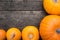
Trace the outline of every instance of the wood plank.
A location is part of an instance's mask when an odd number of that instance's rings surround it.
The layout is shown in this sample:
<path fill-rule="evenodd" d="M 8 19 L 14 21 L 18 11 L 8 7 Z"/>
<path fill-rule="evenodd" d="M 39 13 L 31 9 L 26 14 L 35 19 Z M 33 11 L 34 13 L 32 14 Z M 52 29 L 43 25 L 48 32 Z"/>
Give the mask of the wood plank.
<path fill-rule="evenodd" d="M 16 1 L 43 1 L 41 0 L 0 0 L 0 2 L 5 2 Z"/>
<path fill-rule="evenodd" d="M 0 11 L 0 18 L 3 18 L 4 21 L 2 21 L 0 20 L 1 21 L 0 24 L 2 23 L 8 26 L 6 27 L 4 26 L 3 28 L 6 30 L 11 27 L 17 26 L 15 27 L 20 28 L 21 31 L 25 26 L 29 25 L 33 25 L 37 26 L 38 29 L 39 25 L 39 24 L 43 17 L 47 15 L 46 14 L 44 11 Z M 2 27 L 1 25 L 0 27 Z"/>
<path fill-rule="evenodd" d="M 10 1 L 6 2 L 0 2 L 0 11 L 8 11 L 6 10 L 11 11 L 15 11 L 13 10 L 17 11 L 21 11 L 25 10 L 25 11 L 29 10 L 34 11 L 43 11 L 44 10 L 42 5 L 42 1 Z"/>

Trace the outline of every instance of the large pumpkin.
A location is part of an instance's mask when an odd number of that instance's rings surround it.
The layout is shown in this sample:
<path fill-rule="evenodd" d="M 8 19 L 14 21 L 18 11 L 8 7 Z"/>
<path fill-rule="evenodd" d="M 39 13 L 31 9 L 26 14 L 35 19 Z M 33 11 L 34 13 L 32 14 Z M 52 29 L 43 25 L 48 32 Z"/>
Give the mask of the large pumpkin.
<path fill-rule="evenodd" d="M 43 3 L 44 8 L 48 14 L 56 14 L 60 15 L 60 0 L 44 0 Z"/>
<path fill-rule="evenodd" d="M 60 16 L 56 15 L 50 15 L 48 16 L 47 16 L 41 21 L 40 26 L 40 34 L 43 40 L 60 40 Z"/>

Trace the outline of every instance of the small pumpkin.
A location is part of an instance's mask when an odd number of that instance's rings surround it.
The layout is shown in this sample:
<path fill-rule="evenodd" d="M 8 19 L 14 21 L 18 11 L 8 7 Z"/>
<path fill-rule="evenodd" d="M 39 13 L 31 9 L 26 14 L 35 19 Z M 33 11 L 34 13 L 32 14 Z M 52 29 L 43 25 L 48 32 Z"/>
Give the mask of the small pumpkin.
<path fill-rule="evenodd" d="M 6 36 L 7 36 L 7 40 L 20 40 L 21 38 L 21 31 L 17 28 L 11 28 L 9 29 L 8 30 Z"/>
<path fill-rule="evenodd" d="M 0 29 L 0 40 L 5 40 L 6 36 L 6 31 L 4 29 Z"/>
<path fill-rule="evenodd" d="M 60 15 L 60 0 L 43 0 L 43 4 L 44 8 L 48 14 Z"/>
<path fill-rule="evenodd" d="M 22 39 L 25 40 L 38 40 L 39 38 L 39 33 L 38 29 L 34 26 L 26 26 L 22 31 Z"/>
<path fill-rule="evenodd" d="M 42 39 L 45 40 L 60 40 L 60 16 L 56 15 L 49 15 L 47 16 L 41 21 L 40 26 L 40 34 Z"/>

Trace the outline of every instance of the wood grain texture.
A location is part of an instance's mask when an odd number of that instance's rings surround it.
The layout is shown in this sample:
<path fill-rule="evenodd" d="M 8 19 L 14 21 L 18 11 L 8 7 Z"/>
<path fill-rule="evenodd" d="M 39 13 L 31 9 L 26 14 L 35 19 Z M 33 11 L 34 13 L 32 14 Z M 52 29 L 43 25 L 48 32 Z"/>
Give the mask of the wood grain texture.
<path fill-rule="evenodd" d="M 39 24 L 41 20 L 43 17 L 47 15 L 44 13 L 44 11 L 0 11 L 0 18 L 2 18 L 2 20 L 5 20 L 0 22 L 0 23 L 3 23 L 4 25 L 7 26 L 7 28 L 6 27 L 4 27 L 5 30 L 7 30 L 8 28 L 10 28 L 10 27 L 17 27 L 17 28 L 20 28 L 21 31 L 24 27 L 28 25 L 34 25 L 34 26 L 37 26 L 37 28 L 39 28 Z M 4 22 L 5 21 L 5 22 Z"/>
<path fill-rule="evenodd" d="M 11 10 L 15 11 L 13 10 L 17 11 L 21 11 L 22 10 L 23 11 L 24 10 L 28 11 L 26 10 L 38 11 L 43 10 L 42 5 L 42 1 L 40 0 L 0 0 L 0 10 L 7 11 L 5 10 L 13 11 Z"/>
<path fill-rule="evenodd" d="M 43 1 L 41 0 L 12 0 L 13 1 Z M 12 1 L 10 0 L 0 0 L 0 2 L 3 2 Z"/>
<path fill-rule="evenodd" d="M 0 18 L 3 18 L 5 20 L 5 23 L 4 24 L 6 24 L 7 23 L 8 24 L 8 28 L 4 29 L 7 30 L 9 28 L 13 26 L 15 26 L 18 27 L 19 26 L 21 30 L 24 28 L 24 26 L 26 26 L 26 25 L 35 25 L 35 26 L 38 26 L 40 20 L 41 21 L 42 18 L 46 15 L 46 12 L 44 10 L 42 5 L 42 0 L 0 0 Z M 8 20 L 8 22 L 6 20 Z M 19 21 L 19 22 L 16 22 Z M 14 23 L 16 23 L 14 24 Z M 11 26 L 11 25 L 13 25 Z M 35 10 L 35 11 L 34 11 Z M 12 20 L 13 20 L 13 21 Z M 12 22 L 11 21 L 12 21 Z M 2 22 L 1 22 L 2 23 Z M 13 24 L 12 23 L 13 23 Z M 22 24 L 21 23 L 22 23 Z M 21 25 L 20 24 L 21 24 Z M 38 28 L 38 27 L 37 28 Z"/>

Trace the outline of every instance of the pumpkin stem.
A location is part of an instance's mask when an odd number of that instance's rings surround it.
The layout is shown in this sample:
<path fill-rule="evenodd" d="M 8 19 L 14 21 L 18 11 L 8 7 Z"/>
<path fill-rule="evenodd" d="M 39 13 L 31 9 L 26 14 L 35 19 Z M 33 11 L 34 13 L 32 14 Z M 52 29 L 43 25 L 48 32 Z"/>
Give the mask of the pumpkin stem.
<path fill-rule="evenodd" d="M 57 1 L 59 0 L 54 0 L 55 3 L 59 2 Z"/>
<path fill-rule="evenodd" d="M 11 35 L 11 38 L 9 39 L 13 40 L 14 36 L 15 38 L 15 34 L 14 31 Z"/>
<path fill-rule="evenodd" d="M 60 33 L 60 29 L 57 29 L 56 31 L 59 35 Z"/>
<path fill-rule="evenodd" d="M 32 34 L 29 34 L 29 39 L 32 40 L 33 36 Z"/>

